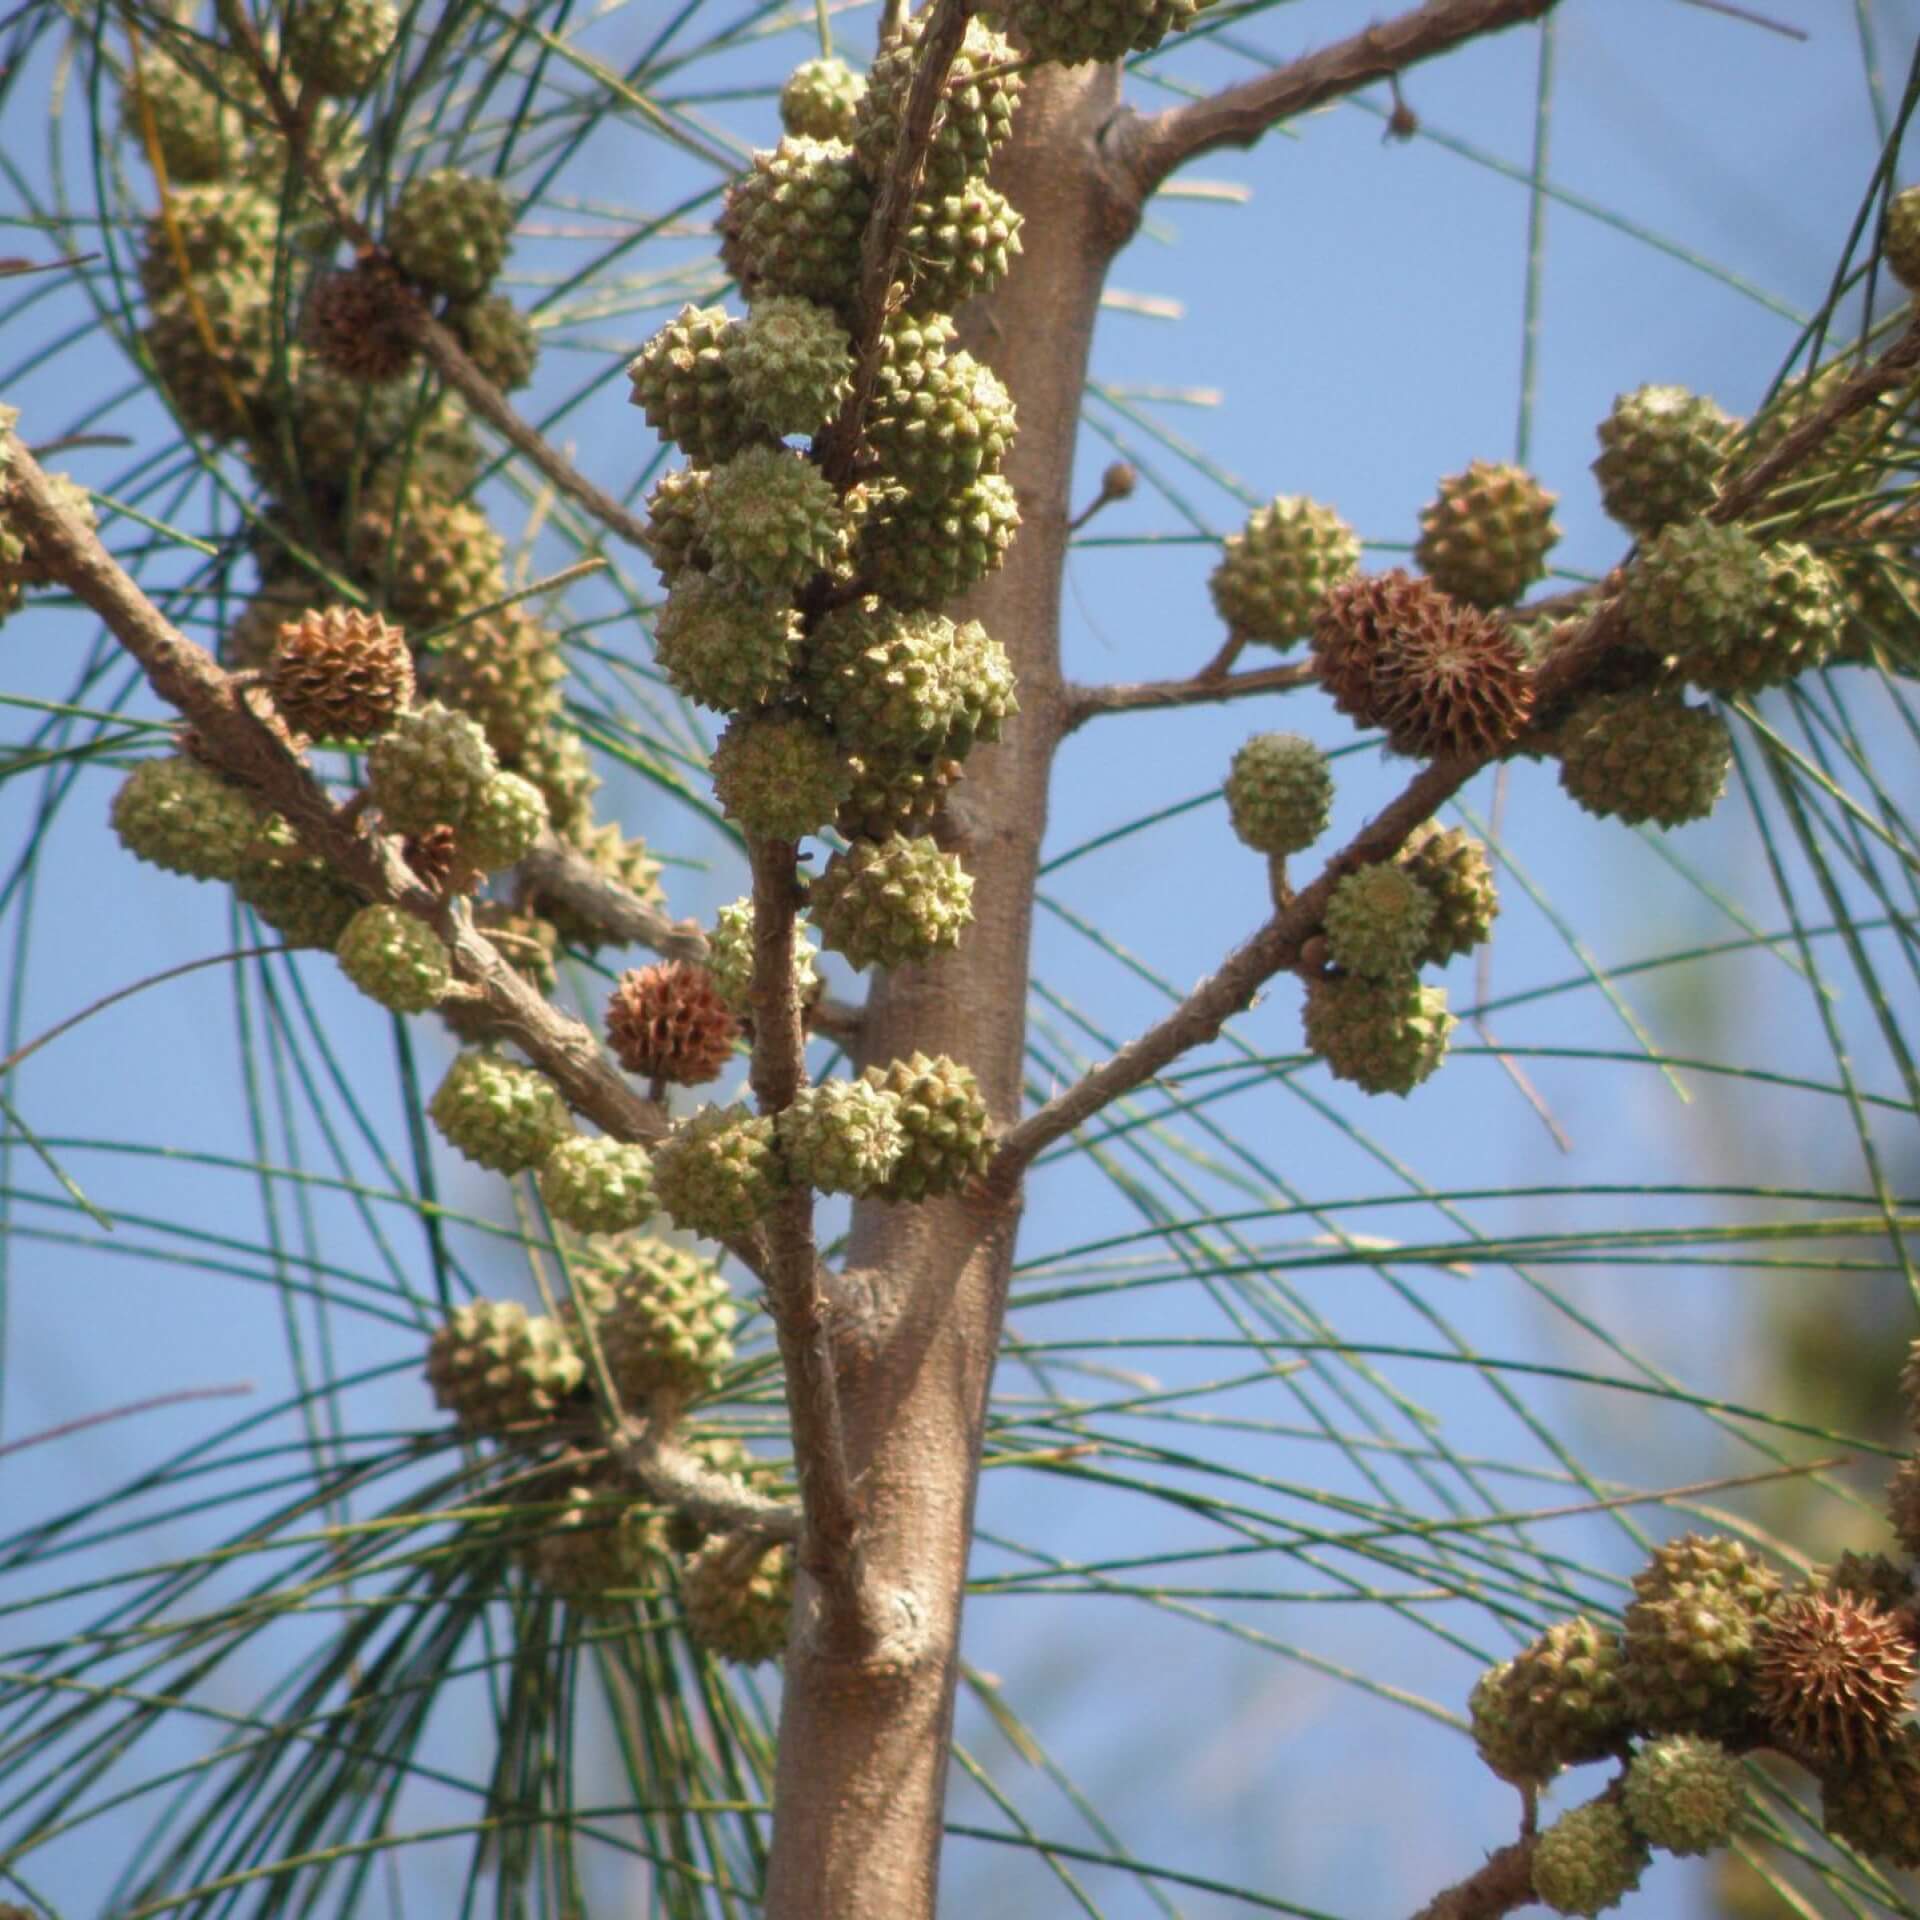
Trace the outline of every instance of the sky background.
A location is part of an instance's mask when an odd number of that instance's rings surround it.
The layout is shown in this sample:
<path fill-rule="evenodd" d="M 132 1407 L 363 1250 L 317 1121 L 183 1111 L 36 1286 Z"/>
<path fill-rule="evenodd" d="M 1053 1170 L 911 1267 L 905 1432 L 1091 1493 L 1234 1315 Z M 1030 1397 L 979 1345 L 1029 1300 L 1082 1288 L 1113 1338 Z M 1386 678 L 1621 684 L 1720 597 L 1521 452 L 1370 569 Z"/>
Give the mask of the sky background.
<path fill-rule="evenodd" d="M 1897 103 L 1920 16 L 1911 0 L 1763 0 L 1782 33 L 1683 0 L 1565 0 L 1553 36 L 1546 181 L 1537 208 L 1526 186 L 1541 120 L 1542 35 L 1533 29 L 1418 71 L 1405 88 L 1421 131 L 1385 141 L 1378 92 L 1294 124 L 1250 153 L 1207 157 L 1153 208 L 1114 274 L 1098 340 L 1076 500 L 1118 452 L 1147 484 L 1103 515 L 1069 558 L 1064 657 L 1082 681 L 1158 678 L 1199 668 L 1221 640 L 1204 585 L 1214 552 L 1249 505 L 1304 492 L 1338 507 L 1386 566 L 1414 539 L 1436 480 L 1473 460 L 1523 456 L 1560 498 L 1559 585 L 1597 575 L 1621 558 L 1587 465 L 1613 397 L 1646 381 L 1681 382 L 1744 414 L 1761 399 L 1825 295 Z M 1513 1834 L 1515 1801 L 1439 1715 L 1460 1713 L 1480 1662 L 1509 1651 L 1485 1613 L 1455 1610 L 1456 1644 L 1327 1596 L 1337 1581 L 1300 1561 L 1250 1559 L 1225 1632 L 1115 1597 L 983 1595 L 970 1606 L 966 1646 L 1141 1857 L 1346 1916 L 1406 1913 Z M 175 1227 L 231 1238 L 226 1265 L 256 1269 L 263 1189 L 245 1164 L 286 1144 L 253 1140 L 234 1097 L 240 1027 L 223 968 L 155 988 L 94 1017 L 7 1083 L 6 1096 L 117 1227 L 103 1236 L 16 1145 L 6 1180 L 18 1232 L 7 1259 L 5 1432 L 10 1438 L 145 1394 L 248 1380 L 250 1412 L 292 1390 L 286 1294 L 220 1269 Z M 1464 1029 L 1458 1058 L 1407 1102 L 1364 1100 L 1314 1068 L 1254 1082 L 1206 1112 L 1250 1156 L 1233 1164 L 1222 1142 L 1185 1128 L 1194 1191 L 1212 1205 L 1712 1177 L 1860 1189 L 1844 1112 L 1829 1095 L 1684 1075 L 1683 1101 L 1590 985 L 1533 998 L 1496 1015 L 1514 1047 L 1618 1050 L 1619 1061 L 1526 1059 L 1569 1152 Z M 1351 735 L 1316 692 L 1211 711 L 1113 718 L 1085 728 L 1060 757 L 1035 951 L 1037 1077 L 1073 1020 L 1122 1038 L 1210 968 L 1266 909 L 1261 862 L 1237 844 L 1216 790 L 1247 735 L 1280 726 L 1349 747 Z M 1580 981 L 1573 942 L 1610 967 L 1782 921 L 1763 851 L 1738 799 L 1660 846 L 1575 811 L 1533 762 L 1467 789 L 1467 819 L 1503 808 L 1503 913 L 1487 974 L 1495 997 Z M 137 976 L 235 945 L 225 894 L 133 865 L 103 820 L 115 775 L 83 769 L 49 830 L 29 903 L 10 897 L 13 1028 L 27 1037 Z M 1018 1340 L 1129 1336 L 1118 1363 L 1162 1387 L 1245 1363 L 1155 1344 L 1226 1330 L 1191 1283 L 1085 1303 L 1037 1303 L 1063 1250 L 1140 1227 L 1147 1209 L 1118 1142 L 1112 1166 L 1062 1161 L 1033 1182 L 1010 1330 Z M 1598 1354 L 1540 1287 L 1496 1264 L 1292 1276 L 1304 1306 L 1354 1341 L 1437 1347 L 1437 1315 L 1481 1353 L 1590 1365 Z M 578 464 L 618 489 L 654 452 L 618 366 L 697 282 L 699 211 L 603 310 L 555 327 L 528 413 L 554 420 Z M 1693 1388 L 1739 1400 L 1765 1373 L 1749 1330 L 1769 1276 L 1682 1265 L 1553 1268 L 1547 1282 Z M 1829 1081 L 1832 1062 L 1804 982 L 1776 955 L 1655 971 L 1623 983 L 1634 1016 L 1677 1051 Z M 977 1572 L 1190 1546 L 1205 1534 L 1170 1506 L 1020 1470 L 988 1474 Z M 713 182 L 660 144 L 608 129 L 528 220 L 507 288 L 524 302 L 618 224 L 608 198 L 659 209 Z M 1596 1474 L 1649 1487 L 1758 1463 L 1695 1415 L 1620 1395 L 1522 1383 Z M 103 330 L 46 355 L 86 311 L 71 293 L 26 285 L 0 332 L 0 391 L 35 441 L 92 412 L 129 377 Z M 6 1461 L 17 1524 L 87 1496 L 225 1425 L 234 1410 L 196 1403 L 61 1439 Z M 378 1186 L 378 1154 L 355 1137 L 349 1095 L 403 1178 L 405 1110 L 390 1026 L 307 955 L 298 976 L 333 1041 L 343 1084 L 327 1095 L 359 1169 Z M 610 772 L 603 813 L 680 862 L 667 882 L 674 909 L 704 917 L 742 891 L 725 841 L 664 780 Z M 1349 1459 L 1276 1430 L 1304 1420 L 1285 1381 L 1208 1401 L 1208 1447 L 1277 1481 L 1361 1496 Z M 1370 17 L 1346 0 L 1269 7 L 1163 65 L 1181 87 L 1242 79 Z M 401 1321 L 340 1314 L 334 1364 L 376 1376 L 342 1402 L 350 1424 L 406 1429 L 429 1421 L 418 1334 Z M 1480 1375 L 1403 1358 L 1386 1364 L 1462 1452 L 1536 1467 L 1546 1462 Z M 680 77 L 686 89 L 757 93 L 699 109 L 748 143 L 771 142 L 767 87 L 810 49 L 810 7 L 790 30 Z M 312 1220 L 345 1288 L 419 1259 L 419 1229 L 403 1209 L 314 1196 Z M 68 611 L 29 610 L 0 635 L 6 692 L 23 700 L 73 699 L 89 628 Z M 1069 1911 L 1061 1887 L 1024 1852 L 958 1839 L 949 1849 L 951 1910 Z M 110 1818 L 34 1856 L 32 1884 L 68 1912 L 90 1912 L 137 1826 Z M 1701 1218 L 1701 1203 L 1508 1198 L 1466 1210 L 1482 1231 Z M 1042 1831 L 1090 1844 L 1066 1803 L 963 1703 L 961 1731 Z M 1369 747 L 1345 753 L 1329 847 L 1343 842 L 1405 779 Z M 1297 985 L 1278 982 L 1231 1033 L 1256 1059 L 1298 1052 Z M 46 181 L 47 84 L 5 100 L 15 183 Z M 1895 1095 L 1870 1012 L 1838 975 L 1836 1014 L 1863 1084 Z M 503 1188 L 435 1146 L 443 1201 L 482 1220 L 507 1218 Z M 1619 1527 L 1588 1519 L 1551 1536 L 1569 1555 L 1622 1576 L 1634 1551 Z M 660 30 L 665 7 L 629 6 L 585 37 L 616 67 Z M 1700 1912 L 1707 1868 L 1663 1860 L 1635 1910 Z M 1428 1210 L 1373 1205 L 1339 1217 L 1357 1231 L 1420 1240 L 1444 1229 Z M 21 1637 L 78 1616 L 15 1573 Z M 12 778 L 0 793 L 16 846 L 43 802 L 38 780 Z M 480 1229 L 451 1233 L 478 1280 L 510 1270 Z M 452 1044 L 415 1022 L 418 1074 L 430 1088 Z M 117 406 L 111 426 L 161 445 L 150 403 Z M 1129 1884 L 1089 1880 L 1114 1916 L 1154 1909 Z M 76 456 L 81 478 L 111 487 L 136 455 Z M 638 623 L 592 631 L 595 644 L 645 659 Z M 1522 407 L 1530 270 L 1537 274 L 1532 406 Z M 870 45 L 873 10 L 835 12 L 850 50 Z M 1895 738 L 1892 708 L 1860 694 L 1869 738 Z M 141 1767 L 204 1737 L 183 1727 L 144 1747 Z M 223 1678 L 241 1705 L 274 1676 L 255 1667 Z M 1300 1252 L 1310 1221 L 1248 1230 Z M 568 603 L 582 619 L 618 600 L 590 582 Z M 1245 1906 L 1174 1890 L 1194 1920 Z M 955 1790 L 956 1819 L 995 1824 L 975 1790 Z M 126 696 L 117 666 L 84 695 L 105 708 Z M 1475 962 L 1447 976 L 1456 1008 L 1475 1000 Z M 85 141 L 71 109 L 54 146 L 70 165 Z M 535 544 L 535 578 L 569 557 L 549 533 Z M 1883 1137 L 1911 1172 L 1911 1116 Z M 1130 97 L 1148 107 L 1172 96 L 1143 73 Z M 1515 1501 L 1560 1503 L 1567 1489 L 1522 1487 Z M 1095 851 L 1126 820 L 1170 817 Z M 1345 1670 L 1440 1714 L 1347 1684 Z"/>

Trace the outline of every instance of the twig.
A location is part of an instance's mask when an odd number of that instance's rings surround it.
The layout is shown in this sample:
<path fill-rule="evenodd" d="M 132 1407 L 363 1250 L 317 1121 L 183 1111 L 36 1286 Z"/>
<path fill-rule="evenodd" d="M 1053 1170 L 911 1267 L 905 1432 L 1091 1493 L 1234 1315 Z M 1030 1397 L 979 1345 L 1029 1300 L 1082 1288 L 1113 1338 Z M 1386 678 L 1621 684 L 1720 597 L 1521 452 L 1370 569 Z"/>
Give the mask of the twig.
<path fill-rule="evenodd" d="M 1248 147 L 1277 124 L 1490 33 L 1544 16 L 1558 0 L 1428 0 L 1427 4 L 1383 25 L 1379 24 L 1246 83 L 1154 115 L 1122 114 L 1105 135 L 1108 156 L 1129 186 L 1137 204 L 1143 204 L 1176 168 L 1205 153 L 1226 146 Z"/>
<path fill-rule="evenodd" d="M 629 1478 L 652 1502 L 672 1508 L 710 1531 L 751 1533 L 773 1540 L 796 1541 L 801 1533 L 801 1508 L 751 1491 L 730 1476 L 718 1473 L 671 1439 L 671 1432 L 650 1421 L 630 1420 L 608 1440 L 609 1452 Z"/>
<path fill-rule="evenodd" d="M 1440 1893 L 1417 1913 L 1414 1920 L 1494 1920 L 1534 1901 L 1531 1871 L 1537 1836 L 1529 1836 L 1497 1850 L 1475 1874 Z"/>
<path fill-rule="evenodd" d="M 0 1445 L 0 1457 L 57 1440 L 106 1423 L 178 1405 L 219 1398 L 244 1397 L 257 1390 L 250 1381 L 229 1384 L 178 1389 L 115 1407 L 80 1416 Z"/>
<path fill-rule="evenodd" d="M 1063 735 L 1100 715 L 1218 703 L 1269 693 L 1282 693 L 1313 682 L 1316 677 L 1310 664 L 1298 663 L 1249 671 L 1231 676 L 1205 670 L 1193 679 L 1121 684 L 1101 687 L 1068 687 L 1064 697 L 1061 725 Z"/>

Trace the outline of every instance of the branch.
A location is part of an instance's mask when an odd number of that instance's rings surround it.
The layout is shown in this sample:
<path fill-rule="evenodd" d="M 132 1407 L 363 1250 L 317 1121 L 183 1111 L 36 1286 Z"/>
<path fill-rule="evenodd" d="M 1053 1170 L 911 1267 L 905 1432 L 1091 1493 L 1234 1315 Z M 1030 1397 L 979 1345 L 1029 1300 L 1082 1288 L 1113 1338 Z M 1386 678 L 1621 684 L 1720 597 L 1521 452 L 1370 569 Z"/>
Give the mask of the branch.
<path fill-rule="evenodd" d="M 801 1534 L 801 1512 L 797 1506 L 752 1492 L 730 1476 L 715 1472 L 651 1421 L 631 1420 L 608 1439 L 609 1451 L 622 1470 L 653 1503 L 671 1507 L 708 1531 L 750 1533 L 772 1540 L 797 1541 Z"/>
<path fill-rule="evenodd" d="M 1165 709 L 1222 702 L 1264 694 L 1289 691 L 1315 681 L 1314 668 L 1304 663 L 1253 670 L 1239 675 L 1203 673 L 1191 679 L 1122 684 L 1100 687 L 1067 687 L 1060 726 L 1063 737 L 1091 719 L 1105 714 Z"/>
<path fill-rule="evenodd" d="M 1544 16 L 1558 0 L 1428 0 L 1426 4 L 1384 25 L 1376 25 L 1234 88 L 1149 116 L 1125 112 L 1105 133 L 1108 156 L 1142 205 L 1176 168 L 1203 154 L 1225 146 L 1249 147 L 1273 126 L 1489 33 Z"/>
<path fill-rule="evenodd" d="M 1535 1900 L 1531 1879 L 1532 1859 L 1538 1836 L 1528 1836 L 1500 1848 L 1475 1874 L 1440 1893 L 1415 1916 L 1415 1920 L 1494 1920 Z"/>

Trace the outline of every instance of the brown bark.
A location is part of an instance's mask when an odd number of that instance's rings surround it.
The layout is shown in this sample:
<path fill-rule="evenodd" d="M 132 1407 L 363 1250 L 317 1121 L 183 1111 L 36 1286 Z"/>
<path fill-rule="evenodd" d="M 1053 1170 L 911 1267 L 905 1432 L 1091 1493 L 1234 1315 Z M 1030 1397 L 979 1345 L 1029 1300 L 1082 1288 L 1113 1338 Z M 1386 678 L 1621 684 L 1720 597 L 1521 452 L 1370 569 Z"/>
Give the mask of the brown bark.
<path fill-rule="evenodd" d="M 1017 1194 L 977 1193 L 905 1208 L 865 1202 L 856 1211 L 849 1266 L 887 1276 L 858 1354 L 841 1348 L 842 1406 L 848 1457 L 863 1504 L 862 1577 L 880 1636 L 865 1648 L 833 1643 L 813 1630 L 812 1596 L 805 1576 L 786 1671 L 776 1802 L 779 1809 L 765 1910 L 770 1920 L 911 1920 L 933 1913 L 955 1683 L 962 1596 L 987 1398 L 1000 1333 L 1019 1204 Z M 975 876 L 976 923 L 958 953 L 879 977 L 865 1015 L 862 1056 L 880 1062 L 915 1051 L 950 1055 L 975 1070 L 997 1121 L 1010 1124 L 1020 1109 L 1031 913 L 1051 765 L 1064 714 L 1057 645 L 1060 583 L 1080 393 L 1105 265 L 1123 235 L 1097 159 L 1096 136 L 1117 105 L 1117 76 L 1108 68 L 1036 71 L 1029 82 L 1015 143 L 995 161 L 995 182 L 1025 215 L 1024 254 L 1001 291 L 964 316 L 968 343 L 1010 387 L 1020 411 L 1020 435 L 1010 467 L 1024 522 L 1004 571 L 974 593 L 967 608 L 1010 650 L 1019 679 L 1021 714 L 1002 743 L 977 753 L 948 838 Z"/>

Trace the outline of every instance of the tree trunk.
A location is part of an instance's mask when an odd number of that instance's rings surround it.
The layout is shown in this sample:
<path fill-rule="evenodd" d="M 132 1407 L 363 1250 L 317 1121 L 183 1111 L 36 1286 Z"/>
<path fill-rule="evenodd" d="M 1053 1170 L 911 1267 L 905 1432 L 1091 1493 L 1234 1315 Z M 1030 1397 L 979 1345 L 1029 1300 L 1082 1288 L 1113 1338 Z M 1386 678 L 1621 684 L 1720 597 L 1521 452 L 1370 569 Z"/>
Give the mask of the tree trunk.
<path fill-rule="evenodd" d="M 784 1678 L 768 1920 L 919 1920 L 934 1910 L 965 1580 L 984 1423 L 1015 1241 L 1019 1198 L 977 1193 L 907 1207 L 864 1202 L 856 1210 L 848 1268 L 871 1281 L 874 1312 L 838 1349 L 847 1449 L 863 1510 L 862 1580 L 879 1639 L 865 1648 L 834 1644 L 810 1628 L 806 1575 Z M 1019 436 L 1009 467 L 1023 519 L 1005 569 L 972 594 L 966 607 L 1011 653 L 1022 711 L 1000 744 L 975 752 L 942 834 L 975 877 L 975 922 L 956 954 L 876 977 L 860 1047 L 864 1061 L 946 1053 L 976 1072 L 997 1123 L 1010 1122 L 1021 1106 L 1032 904 L 1061 710 L 1058 614 L 1080 396 L 1102 281 L 1120 232 L 1098 160 L 1097 135 L 1118 104 L 1117 68 L 1043 68 L 1029 77 L 1014 138 L 995 160 L 992 180 L 1024 214 L 1023 254 L 1000 291 L 962 316 L 968 346 L 1006 382 L 1018 406 Z"/>

